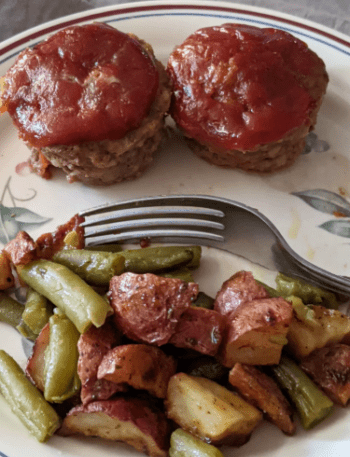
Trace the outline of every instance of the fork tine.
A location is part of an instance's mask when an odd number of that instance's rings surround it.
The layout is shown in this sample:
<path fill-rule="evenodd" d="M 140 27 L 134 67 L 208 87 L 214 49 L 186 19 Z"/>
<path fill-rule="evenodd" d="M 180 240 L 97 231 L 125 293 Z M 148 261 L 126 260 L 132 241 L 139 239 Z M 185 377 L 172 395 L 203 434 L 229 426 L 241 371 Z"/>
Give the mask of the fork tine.
<path fill-rule="evenodd" d="M 156 227 L 168 230 L 169 227 L 180 226 L 184 228 L 189 226 L 198 228 L 199 229 L 204 229 L 223 230 L 225 225 L 214 221 L 191 218 L 175 218 L 171 219 L 167 218 L 146 218 L 144 219 L 128 220 L 90 227 L 90 226 L 85 227 L 85 238 L 114 232 L 115 233 L 128 230 L 137 229 L 142 229 L 146 230 L 150 227 Z"/>
<path fill-rule="evenodd" d="M 213 208 L 217 203 L 217 198 L 199 194 L 197 195 L 174 195 L 162 196 L 144 197 L 141 199 L 137 198 L 115 203 L 109 203 L 81 211 L 79 215 L 84 217 L 111 211 L 116 211 L 133 208 L 141 208 L 149 206 L 153 207 L 171 205 L 172 207 L 178 205 L 182 207 L 187 206 L 197 207 L 200 205 L 206 208 Z"/>
<path fill-rule="evenodd" d="M 203 231 L 189 230 L 184 230 L 168 229 L 166 232 L 166 236 L 164 230 L 148 230 L 132 231 L 121 233 L 115 233 L 87 238 L 86 242 L 87 246 L 91 246 L 103 244 L 107 244 L 113 242 L 128 242 L 150 238 L 154 241 L 169 241 L 169 238 L 176 242 L 194 242 L 194 239 L 197 244 L 199 240 L 206 240 L 207 245 L 218 242 L 220 243 L 224 241 L 224 236 Z"/>
<path fill-rule="evenodd" d="M 109 206 L 104 208 L 104 212 L 100 214 L 95 212 L 97 209 L 94 210 L 94 214 L 90 215 L 86 211 L 80 213 L 81 216 L 85 216 L 85 221 L 80 226 L 87 227 L 92 225 L 101 224 L 110 221 L 115 221 L 123 219 L 139 218 L 143 216 L 154 216 L 158 215 L 169 216 L 175 216 L 179 215 L 185 217 L 204 217 L 220 218 L 224 217 L 224 213 L 216 209 L 210 208 L 190 206 L 162 206 L 154 207 L 150 206 L 121 209 L 113 209 Z"/>

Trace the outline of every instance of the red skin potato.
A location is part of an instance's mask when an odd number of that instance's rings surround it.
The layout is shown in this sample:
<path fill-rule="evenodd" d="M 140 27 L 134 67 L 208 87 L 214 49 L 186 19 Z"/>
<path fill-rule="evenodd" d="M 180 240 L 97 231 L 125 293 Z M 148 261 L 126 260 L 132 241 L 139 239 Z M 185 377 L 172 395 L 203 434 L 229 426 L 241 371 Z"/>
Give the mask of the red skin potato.
<path fill-rule="evenodd" d="M 170 424 L 163 412 L 157 409 L 149 402 L 145 399 L 133 398 L 118 398 L 111 400 L 92 402 L 85 406 L 81 405 L 74 408 L 67 414 L 59 431 L 60 435 L 67 436 L 75 434 L 83 434 L 89 436 L 98 436 L 108 439 L 126 442 L 141 452 L 143 452 L 153 457 L 166 457 L 168 454 L 170 435 Z M 127 434 L 130 429 L 131 434 Z"/>
<path fill-rule="evenodd" d="M 236 363 L 229 374 L 229 381 L 232 386 L 235 387 L 245 400 L 262 411 L 267 419 L 273 423 L 283 431 L 286 435 L 294 435 L 296 430 L 296 426 L 292 419 L 292 409 L 290 405 L 277 384 L 273 379 L 254 366 L 238 363 Z"/>
<path fill-rule="evenodd" d="M 38 258 L 37 257 L 37 245 L 27 232 L 21 231 L 17 233 L 16 237 L 7 243 L 4 248 L 3 251 L 12 264 L 16 266 L 23 266 Z"/>
<path fill-rule="evenodd" d="M 105 379 L 119 384 L 125 383 L 136 389 L 146 390 L 152 395 L 159 398 L 166 398 L 167 387 L 170 377 L 175 374 L 177 364 L 174 358 L 165 354 L 162 350 L 156 347 L 143 344 L 128 344 L 115 347 L 108 351 L 102 360 L 99 366 L 97 375 L 100 380 Z"/>
<path fill-rule="evenodd" d="M 264 298 L 268 298 L 269 295 L 263 286 L 259 285 L 254 278 L 251 272 L 245 271 L 239 271 L 224 282 L 216 297 L 213 309 L 223 315 L 228 315 L 235 311 L 242 303 L 256 299 Z"/>
<path fill-rule="evenodd" d="M 132 340 L 158 346 L 166 344 L 171 338 L 182 315 L 195 299 L 198 293 L 198 285 L 194 283 L 187 283 L 179 279 L 159 277 L 153 274 L 143 274 L 125 273 L 121 275 L 113 277 L 110 282 L 110 299 L 111 305 L 114 310 L 114 317 L 115 323 L 122 333 Z"/>
<path fill-rule="evenodd" d="M 68 232 L 75 231 L 78 235 L 78 239 L 79 241 L 76 247 L 78 249 L 83 249 L 85 245 L 84 232 L 84 228 L 79 225 L 85 220 L 82 216 L 75 215 L 67 222 L 57 227 L 57 229 L 53 232 L 45 233 L 40 236 L 36 241 L 38 248 L 38 255 L 40 258 L 51 259 L 53 255 L 64 247 L 64 239 Z"/>
<path fill-rule="evenodd" d="M 342 406 L 346 406 L 350 398 L 350 346 L 343 344 L 336 344 L 314 350 L 311 354 L 302 360 L 300 366 L 327 395 L 334 402 Z"/>
<path fill-rule="evenodd" d="M 119 343 L 119 336 L 117 330 L 109 323 L 105 323 L 102 327 L 98 328 L 93 326 L 85 333 L 80 336 L 78 343 L 79 358 L 78 361 L 78 374 L 82 384 L 81 391 L 81 400 L 84 405 L 95 400 L 105 400 L 109 398 L 116 392 L 125 392 L 128 388 L 123 384 L 118 384 L 102 379 L 97 379 L 97 373 L 99 365 L 106 353 L 115 345 Z"/>
<path fill-rule="evenodd" d="M 236 362 L 246 363 L 252 365 L 265 365 L 278 364 L 283 346 L 282 344 L 274 343 L 270 338 L 277 337 L 286 337 L 288 329 L 293 317 L 293 310 L 292 305 L 281 297 L 269 298 L 258 299 L 242 303 L 237 310 L 227 317 L 228 322 L 222 343 L 217 354 L 218 359 L 225 367 L 232 368 Z"/>
<path fill-rule="evenodd" d="M 50 326 L 48 322 L 43 328 L 38 336 L 35 341 L 32 354 L 28 359 L 26 367 L 25 372 L 27 376 L 36 387 L 43 392 L 44 390 L 44 378 L 45 356 L 45 351 L 49 343 L 50 333 Z"/>
<path fill-rule="evenodd" d="M 213 310 L 196 307 L 190 307 L 183 313 L 174 333 L 168 342 L 179 348 L 189 348 L 204 354 L 213 356 L 216 354 L 221 343 L 226 326 L 226 317 Z"/>

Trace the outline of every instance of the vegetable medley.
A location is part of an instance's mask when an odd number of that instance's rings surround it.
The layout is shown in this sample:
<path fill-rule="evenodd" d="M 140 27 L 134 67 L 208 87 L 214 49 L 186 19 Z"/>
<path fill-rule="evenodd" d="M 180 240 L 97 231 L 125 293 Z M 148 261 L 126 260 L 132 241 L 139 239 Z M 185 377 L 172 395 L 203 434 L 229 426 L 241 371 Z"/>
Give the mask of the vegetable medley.
<path fill-rule="evenodd" d="M 37 440 L 44 442 L 55 433 L 64 436 L 79 434 L 97 436 L 111 440 L 122 441 L 153 457 L 222 457 L 220 445 L 243 446 L 263 419 L 270 421 L 288 436 L 296 432 L 295 415 L 306 430 L 314 427 L 332 413 L 335 404 L 345 407 L 350 399 L 350 318 L 339 311 L 336 298 L 333 294 L 278 273 L 275 289 L 257 281 L 249 271 L 234 272 L 222 285 L 215 297 L 208 297 L 193 279 L 193 271 L 200 267 L 201 251 L 200 246 L 166 246 L 124 250 L 116 244 L 85 249 L 81 219 L 77 215 L 53 233 L 45 234 L 35 241 L 24 231 L 5 246 L 0 256 L 0 320 L 16 328 L 20 334 L 34 342 L 33 353 L 29 358 L 24 372 L 11 356 L 0 349 L 0 391 L 15 413 Z M 12 293 L 17 285 L 26 287 L 26 299 L 24 305 L 14 299 Z"/>

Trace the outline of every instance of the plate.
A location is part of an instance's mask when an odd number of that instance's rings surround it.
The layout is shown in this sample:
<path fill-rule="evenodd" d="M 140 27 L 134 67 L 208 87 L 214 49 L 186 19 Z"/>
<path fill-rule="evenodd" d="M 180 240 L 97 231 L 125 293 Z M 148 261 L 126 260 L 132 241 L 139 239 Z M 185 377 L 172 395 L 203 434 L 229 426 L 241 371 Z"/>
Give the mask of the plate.
<path fill-rule="evenodd" d="M 138 180 L 103 188 L 86 187 L 80 183 L 68 184 L 62 172 L 55 170 L 53 180 L 47 181 L 29 173 L 25 163 L 30 153 L 19 138 L 7 115 L 0 116 L 0 198 L 1 208 L 0 243 L 4 244 L 20 230 L 27 230 L 34 238 L 44 232 L 50 231 L 80 210 L 101 204 L 130 198 L 162 194 L 196 193 L 220 196 L 237 200 L 257 208 L 273 221 L 295 251 L 308 260 L 337 274 L 350 275 L 350 147 L 350 85 L 348 76 L 350 64 L 350 42 L 349 37 L 308 21 L 264 9 L 219 2 L 143 2 L 98 9 L 74 15 L 42 25 L 3 42 L 0 48 L 0 75 L 4 74 L 14 61 L 20 51 L 39 42 L 55 31 L 66 26 L 94 21 L 103 21 L 125 32 L 132 32 L 152 44 L 158 58 L 165 64 L 172 49 L 198 28 L 230 22 L 239 22 L 257 26 L 282 28 L 303 40 L 325 61 L 330 81 L 315 131 L 308 137 L 307 148 L 292 168 L 269 176 L 250 175 L 238 170 L 221 169 L 210 165 L 190 153 L 179 135 L 172 133 L 156 156 L 153 166 Z M 338 407 L 334 415 L 310 432 L 299 429 L 295 437 L 287 438 L 277 429 L 265 423 L 254 432 L 249 443 L 238 449 L 224 448 L 225 456 L 264 456 L 289 457 L 303 455 L 318 457 L 334 455 L 347 457 L 350 440 L 350 413 Z M 38 457 L 110 456 L 132 456 L 141 455 L 125 445 L 105 442 L 95 439 L 54 437 L 46 444 L 37 444 L 13 414 L 0 397 L 0 457 Z M 237 267 L 237 259 L 222 253 L 209 251 L 202 272 L 197 279 L 203 290 L 212 294 Z M 20 339 L 12 329 L 1 325 L 0 348 L 5 349 L 24 367 L 25 360 Z"/>

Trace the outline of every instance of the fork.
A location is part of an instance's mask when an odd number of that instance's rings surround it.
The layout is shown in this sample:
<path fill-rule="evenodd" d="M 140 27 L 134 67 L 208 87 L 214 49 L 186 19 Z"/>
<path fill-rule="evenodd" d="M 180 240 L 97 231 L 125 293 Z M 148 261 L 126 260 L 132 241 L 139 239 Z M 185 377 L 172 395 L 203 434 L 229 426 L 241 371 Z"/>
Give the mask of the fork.
<path fill-rule="evenodd" d="M 218 197 L 203 195 L 169 195 L 163 196 L 147 197 L 98 206 L 78 213 L 86 220 L 80 225 L 84 226 L 86 245 L 90 246 L 116 242 L 139 242 L 143 239 L 149 239 L 156 242 L 198 244 L 224 250 L 249 260 L 272 271 L 278 271 L 290 276 L 297 277 L 315 285 L 344 296 L 350 296 L 350 278 L 334 274 L 312 264 L 293 251 L 274 224 L 259 211 L 240 202 Z"/>

